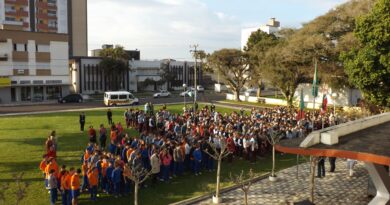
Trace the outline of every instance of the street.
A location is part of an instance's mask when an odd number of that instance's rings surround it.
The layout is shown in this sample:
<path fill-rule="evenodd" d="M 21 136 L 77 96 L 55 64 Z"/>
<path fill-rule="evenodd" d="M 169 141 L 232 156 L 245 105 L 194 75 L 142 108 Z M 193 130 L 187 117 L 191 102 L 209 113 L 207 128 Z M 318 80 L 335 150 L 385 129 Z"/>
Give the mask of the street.
<path fill-rule="evenodd" d="M 92 101 L 94 102 L 72 103 L 68 103 L 62 104 L 58 103 L 48 104 L 21 105 L 11 106 L 0 106 L 0 114 L 2 114 L 32 112 L 46 111 L 63 110 L 79 109 L 92 108 L 105 107 L 102 101 Z M 148 97 L 140 97 L 140 105 L 144 104 L 147 102 L 152 102 L 153 104 L 176 103 L 184 103 L 184 98 L 177 95 L 167 98 L 153 98 L 152 96 Z M 212 102 L 225 99 L 225 95 L 217 93 L 198 93 L 198 102 Z M 186 97 L 187 103 L 192 102 L 192 98 Z"/>

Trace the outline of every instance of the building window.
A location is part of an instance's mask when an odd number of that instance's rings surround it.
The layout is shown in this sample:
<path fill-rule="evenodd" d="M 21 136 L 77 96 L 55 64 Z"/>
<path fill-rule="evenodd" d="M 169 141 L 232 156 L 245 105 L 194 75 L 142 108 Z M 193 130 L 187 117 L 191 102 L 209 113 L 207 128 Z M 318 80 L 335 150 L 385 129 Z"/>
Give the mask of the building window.
<path fill-rule="evenodd" d="M 46 88 L 46 92 L 47 100 L 55 100 L 59 98 L 60 96 L 61 98 L 61 86 L 47 86 Z"/>
<path fill-rule="evenodd" d="M 44 99 L 43 90 L 43 86 L 35 86 L 37 87 L 33 87 L 33 92 L 34 94 L 33 101 L 43 101 Z"/>
<path fill-rule="evenodd" d="M 13 46 L 13 50 L 16 51 L 17 51 L 17 44 L 14 43 Z"/>
<path fill-rule="evenodd" d="M 12 17 L 5 17 L 5 20 L 8 21 L 16 21 L 16 18 Z"/>
<path fill-rule="evenodd" d="M 27 51 L 28 49 L 27 44 L 24 44 L 24 51 Z"/>
<path fill-rule="evenodd" d="M 21 87 L 21 101 L 31 101 L 31 87 Z"/>

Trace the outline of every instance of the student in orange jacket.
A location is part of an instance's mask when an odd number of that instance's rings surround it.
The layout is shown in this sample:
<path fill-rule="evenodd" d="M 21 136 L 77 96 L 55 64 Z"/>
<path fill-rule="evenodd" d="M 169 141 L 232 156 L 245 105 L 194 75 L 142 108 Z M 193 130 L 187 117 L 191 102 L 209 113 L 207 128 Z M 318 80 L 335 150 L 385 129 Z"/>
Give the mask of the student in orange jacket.
<path fill-rule="evenodd" d="M 69 172 L 65 170 L 62 170 L 61 173 L 62 177 L 61 178 L 61 182 L 60 186 L 62 191 L 62 205 L 69 205 L 71 202 L 71 196 L 70 192 L 71 188 L 71 177 L 74 173 L 74 168 L 71 168 Z"/>
<path fill-rule="evenodd" d="M 98 180 L 98 169 L 94 166 L 92 166 L 88 171 L 88 178 L 90 190 L 91 198 L 92 201 L 96 201 L 97 196 Z"/>
<path fill-rule="evenodd" d="M 102 180 L 101 184 L 102 182 L 101 186 L 103 190 L 103 192 L 107 192 L 106 187 L 108 186 L 106 186 L 108 182 L 107 179 L 107 168 L 109 165 L 107 159 L 108 158 L 104 158 L 101 163 L 102 175 Z"/>
<path fill-rule="evenodd" d="M 71 189 L 72 201 L 72 205 L 77 205 L 78 203 L 78 198 L 80 194 L 80 179 L 79 177 L 81 173 L 81 169 L 77 169 L 76 173 L 74 173 L 71 177 Z"/>
<path fill-rule="evenodd" d="M 54 169 L 54 171 L 53 175 L 58 179 L 58 175 L 59 171 L 58 166 L 54 158 L 49 158 L 47 164 L 46 162 L 45 171 L 45 186 L 47 187 L 48 184 L 47 181 L 49 174 L 50 170 Z"/>
<path fill-rule="evenodd" d="M 46 172 L 45 170 L 48 163 L 47 155 L 43 155 L 43 158 L 41 162 L 40 163 L 39 168 L 42 172 L 44 180 L 45 188 L 47 187 L 47 183 Z"/>
<path fill-rule="evenodd" d="M 87 172 L 88 172 L 88 161 L 84 161 L 84 162 L 81 169 L 82 170 L 82 174 L 83 178 L 82 176 L 83 181 L 81 182 L 83 182 L 81 187 L 81 191 L 86 191 L 89 187 Z"/>

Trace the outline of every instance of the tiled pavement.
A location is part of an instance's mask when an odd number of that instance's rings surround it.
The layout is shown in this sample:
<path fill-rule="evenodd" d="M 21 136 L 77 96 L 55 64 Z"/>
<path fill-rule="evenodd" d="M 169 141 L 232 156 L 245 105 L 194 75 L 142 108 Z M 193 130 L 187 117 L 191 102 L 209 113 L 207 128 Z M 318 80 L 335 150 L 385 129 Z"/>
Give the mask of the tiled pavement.
<path fill-rule="evenodd" d="M 355 175 L 349 179 L 348 175 L 348 171 L 346 167 L 346 161 L 341 159 L 337 159 L 336 172 L 331 174 L 326 171 L 326 178 L 315 178 L 315 201 L 316 205 L 361 205 L 366 204 L 370 201 L 367 197 L 368 178 L 368 174 L 364 167 L 364 164 L 360 162 L 354 167 Z M 299 165 L 299 177 L 296 176 L 296 166 L 281 171 L 277 173 L 278 181 L 274 182 L 270 182 L 267 178 L 259 181 L 252 185 L 251 189 L 248 195 L 248 204 L 275 205 L 284 205 L 288 204 L 309 198 L 309 163 Z M 234 205 L 244 204 L 244 195 L 241 189 L 235 189 L 222 194 L 223 204 Z M 211 199 L 196 203 L 197 204 L 202 205 L 211 204 Z M 329 163 L 327 159 L 325 166 L 327 171 L 329 170 Z"/>

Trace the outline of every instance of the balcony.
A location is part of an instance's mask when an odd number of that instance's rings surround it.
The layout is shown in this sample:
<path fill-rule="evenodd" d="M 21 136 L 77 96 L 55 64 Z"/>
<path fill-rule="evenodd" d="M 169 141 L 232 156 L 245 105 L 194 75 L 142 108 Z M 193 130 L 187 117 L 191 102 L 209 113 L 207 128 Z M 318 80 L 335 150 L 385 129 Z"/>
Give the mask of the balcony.
<path fill-rule="evenodd" d="M 36 18 L 41 19 L 48 19 L 48 14 L 46 13 L 39 12 L 37 13 L 36 14 Z"/>
<path fill-rule="evenodd" d="M 5 0 L 5 3 L 8 4 L 17 5 L 28 6 L 29 2 L 28 4 L 28 0 Z"/>
<path fill-rule="evenodd" d="M 23 10 L 18 10 L 14 11 L 6 11 L 5 14 L 9 16 L 18 17 L 28 17 L 28 12 Z"/>
<path fill-rule="evenodd" d="M 48 9 L 48 3 L 46 2 L 36 2 L 36 7 L 40 9 Z"/>
<path fill-rule="evenodd" d="M 47 5 L 47 8 L 53 10 L 57 10 L 57 5 L 54 3 L 50 3 L 50 1 Z"/>
<path fill-rule="evenodd" d="M 28 0 L 5 0 L 5 4 L 15 5 L 24 6 L 28 6 L 29 4 Z"/>
<path fill-rule="evenodd" d="M 40 23 L 38 24 L 37 25 L 37 29 L 40 30 L 48 30 L 48 25 L 46 24 Z"/>

